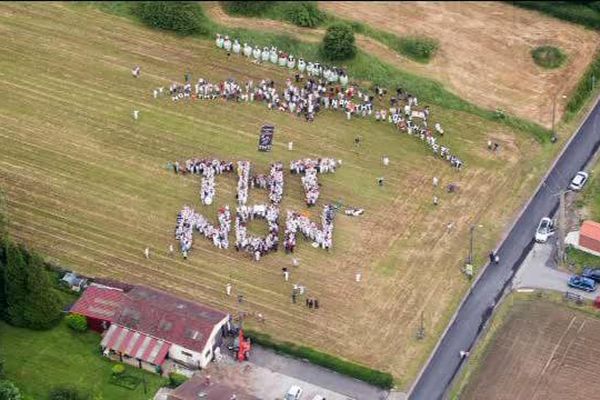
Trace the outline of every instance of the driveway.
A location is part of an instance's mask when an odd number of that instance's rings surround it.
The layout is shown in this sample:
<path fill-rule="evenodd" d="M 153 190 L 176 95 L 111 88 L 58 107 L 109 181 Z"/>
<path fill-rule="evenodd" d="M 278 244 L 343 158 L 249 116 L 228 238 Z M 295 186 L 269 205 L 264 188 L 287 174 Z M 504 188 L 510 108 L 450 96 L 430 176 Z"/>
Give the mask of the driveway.
<path fill-rule="evenodd" d="M 301 381 L 308 382 L 314 385 L 345 396 L 344 399 L 349 398 L 357 400 L 375 400 L 386 399 L 388 393 L 366 383 L 337 373 L 328 369 L 300 360 L 278 354 L 268 349 L 253 344 L 251 362 L 256 365 Z"/>
<path fill-rule="evenodd" d="M 523 289 L 527 288 L 540 289 L 548 289 L 557 291 L 564 293 L 568 291 L 574 293 L 591 300 L 595 300 L 598 294 L 578 290 L 568 287 L 567 282 L 571 274 L 558 270 L 554 258 L 555 247 L 549 243 L 543 244 L 536 243 L 523 262 L 514 278 L 512 285 L 513 289 Z"/>

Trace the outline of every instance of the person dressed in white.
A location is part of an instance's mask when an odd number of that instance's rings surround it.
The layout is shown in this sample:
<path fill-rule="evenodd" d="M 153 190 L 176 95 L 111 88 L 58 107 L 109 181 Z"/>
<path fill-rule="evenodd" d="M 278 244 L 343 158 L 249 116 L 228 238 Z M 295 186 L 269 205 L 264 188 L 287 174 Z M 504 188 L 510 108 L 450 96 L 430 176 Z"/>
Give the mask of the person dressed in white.
<path fill-rule="evenodd" d="M 231 296 L 231 291 L 232 287 L 231 283 L 227 283 L 226 288 L 226 292 L 227 296 Z"/>
<path fill-rule="evenodd" d="M 139 112 L 138 110 L 134 110 L 133 112 L 133 116 L 134 120 L 138 120 L 139 116 Z"/>
<path fill-rule="evenodd" d="M 150 255 L 150 250 L 147 246 L 144 251 L 145 258 L 148 259 L 149 259 Z"/>

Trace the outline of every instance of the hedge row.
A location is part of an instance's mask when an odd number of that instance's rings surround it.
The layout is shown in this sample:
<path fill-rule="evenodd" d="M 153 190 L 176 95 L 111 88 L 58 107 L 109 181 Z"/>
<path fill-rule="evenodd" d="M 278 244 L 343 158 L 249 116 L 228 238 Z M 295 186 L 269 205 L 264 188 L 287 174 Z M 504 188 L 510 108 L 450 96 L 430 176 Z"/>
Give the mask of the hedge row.
<path fill-rule="evenodd" d="M 175 32 L 182 35 L 203 34 L 208 34 L 210 30 L 210 22 L 199 4 L 193 2 L 181 1 L 144 1 L 133 3 L 132 11 L 142 22 L 151 27 Z"/>
<path fill-rule="evenodd" d="M 393 387 L 393 378 L 391 374 L 372 369 L 361 365 L 344 360 L 339 358 L 304 346 L 300 346 L 287 342 L 280 343 L 273 340 L 269 335 L 249 330 L 243 331 L 247 337 L 251 338 L 252 342 L 301 359 L 306 359 L 312 363 L 335 371 L 341 374 L 352 377 L 385 389 L 389 389 Z"/>
<path fill-rule="evenodd" d="M 224 9 L 228 14 L 233 15 L 251 17 L 258 17 L 277 20 L 283 20 L 302 27 L 316 27 L 325 21 L 325 14 L 319 10 L 316 2 L 308 1 L 224 1 L 222 4 Z"/>
<path fill-rule="evenodd" d="M 519 7 L 535 10 L 557 18 L 583 25 L 593 29 L 600 29 L 600 1 L 590 2 L 564 1 L 515 1 L 509 3 Z"/>
<path fill-rule="evenodd" d="M 578 113 L 599 85 L 600 75 L 600 50 L 596 54 L 594 59 L 580 80 L 577 86 L 571 95 L 566 107 L 565 120 L 569 120 Z"/>

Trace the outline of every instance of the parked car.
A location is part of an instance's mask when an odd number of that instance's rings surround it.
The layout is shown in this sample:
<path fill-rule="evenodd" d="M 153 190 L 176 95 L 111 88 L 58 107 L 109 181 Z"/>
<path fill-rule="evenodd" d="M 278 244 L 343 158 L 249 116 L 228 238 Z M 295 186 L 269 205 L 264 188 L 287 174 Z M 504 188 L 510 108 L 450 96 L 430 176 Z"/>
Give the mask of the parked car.
<path fill-rule="evenodd" d="M 303 391 L 299 386 L 293 385 L 288 390 L 284 398 L 284 400 L 296 400 L 300 399 L 301 395 L 302 395 Z"/>
<path fill-rule="evenodd" d="M 583 171 L 579 171 L 573 178 L 569 186 L 571 190 L 577 191 L 581 190 L 587 181 L 589 176 L 588 173 L 587 173 Z"/>
<path fill-rule="evenodd" d="M 543 243 L 547 242 L 548 238 L 555 233 L 554 223 L 549 217 L 545 217 L 540 220 L 540 222 L 536 231 L 535 238 L 536 242 Z"/>
<path fill-rule="evenodd" d="M 597 282 L 592 279 L 577 275 L 575 275 L 570 278 L 568 282 L 568 286 L 581 290 L 589 292 L 594 292 L 597 287 Z"/>
<path fill-rule="evenodd" d="M 324 397 L 320 395 L 316 395 L 311 399 L 314 400 L 326 400 L 325 397 Z"/>
<path fill-rule="evenodd" d="M 587 267 L 583 269 L 582 276 L 593 280 L 596 282 L 600 282 L 600 268 L 593 268 Z"/>

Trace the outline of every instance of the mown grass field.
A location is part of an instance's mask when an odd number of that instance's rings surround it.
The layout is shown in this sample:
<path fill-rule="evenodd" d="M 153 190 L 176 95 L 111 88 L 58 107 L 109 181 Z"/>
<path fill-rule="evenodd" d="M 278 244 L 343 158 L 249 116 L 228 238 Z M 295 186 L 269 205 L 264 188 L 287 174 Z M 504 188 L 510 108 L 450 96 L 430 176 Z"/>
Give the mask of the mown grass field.
<path fill-rule="evenodd" d="M 303 344 L 392 373 L 405 388 L 426 358 L 469 284 L 460 271 L 468 248 L 469 225 L 481 225 L 474 240 L 478 267 L 537 182 L 554 150 L 537 144 L 531 136 L 469 114 L 432 107 L 432 120 L 440 121 L 447 133 L 443 141 L 466 162 L 460 174 L 432 155 L 422 142 L 393 130 L 389 125 L 358 119 L 347 121 L 341 114 L 323 113 L 311 124 L 267 109 L 263 104 L 234 104 L 217 101 L 173 104 L 169 98 L 153 99 L 151 89 L 182 80 L 185 72 L 209 79 L 286 78 L 286 71 L 272 66 L 259 66 L 216 49 L 212 41 L 185 39 L 149 30 L 132 22 L 82 5 L 1 3 L 0 8 L 0 166 L 0 186 L 7 194 L 11 234 L 57 261 L 85 274 L 105 276 L 152 285 L 235 313 L 239 308 L 234 298 L 225 296 L 224 285 L 232 280 L 235 294 L 244 293 L 243 311 L 263 313 L 267 321 L 262 325 L 250 318 L 246 323 L 277 338 Z M 329 254 L 302 241 L 296 253 L 302 264 L 292 271 L 290 282 L 284 284 L 280 268 L 291 265 L 291 257 L 279 252 L 256 263 L 234 250 L 220 251 L 197 235 L 189 261 L 167 255 L 178 210 L 187 203 L 216 220 L 216 207 L 227 204 L 234 206 L 235 175 L 219 177 L 215 207 L 201 207 L 198 178 L 175 176 L 166 166 L 169 161 L 195 156 L 213 156 L 225 159 L 251 159 L 257 172 L 266 172 L 271 161 L 323 155 L 344 160 L 337 173 L 321 176 L 322 192 L 318 208 L 330 200 L 367 209 L 363 217 L 352 219 L 339 214 L 335 223 L 334 248 Z M 287 174 L 282 212 L 288 209 L 306 210 L 299 178 Z M 310 295 L 319 298 L 321 307 L 316 313 L 290 301 L 293 282 L 305 285 Z M 276 125 L 275 146 L 271 153 L 256 152 L 259 127 L 267 121 Z M 423 310 L 427 337 L 419 342 L 415 338 Z M 485 149 L 488 138 L 501 144 L 497 155 Z M 441 189 L 451 182 L 460 186 L 457 194 L 448 195 Z M 253 191 L 249 201 L 267 201 L 267 192 Z M 135 65 L 142 65 L 142 78 L 133 79 L 129 70 Z M 432 176 L 439 176 L 442 186 L 435 192 L 431 184 Z M 142 252 L 147 245 L 153 250 L 151 260 L 145 260 Z M 359 134 L 364 140 L 357 152 L 352 141 Z M 384 169 L 380 157 L 388 155 L 392 163 Z M 131 119 L 132 110 L 140 109 L 140 121 Z M 385 187 L 377 187 L 376 177 L 384 175 Z M 431 205 L 434 193 L 441 199 L 438 208 Z M 354 283 L 355 272 L 364 274 L 361 284 Z M 287 141 L 294 141 L 294 152 L 287 151 Z M 318 209 L 309 210 L 313 219 L 318 217 Z"/>
<path fill-rule="evenodd" d="M 111 367 L 115 364 L 102 357 L 99 349 L 100 335 L 92 332 L 82 334 L 74 333 L 64 322 L 49 331 L 35 331 L 13 327 L 0 321 L 0 354 L 5 361 L 5 371 L 7 378 L 13 381 L 28 399 L 46 399 L 50 390 L 55 387 L 75 387 L 97 399 L 121 399 L 142 400 L 150 398 L 165 383 L 164 379 L 155 374 L 149 373 L 135 368 L 127 367 L 126 373 L 141 379 L 145 378 L 148 393 L 144 394 L 143 381 L 134 391 L 110 383 Z"/>

